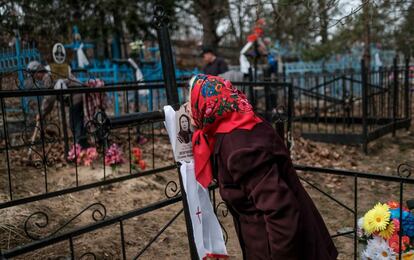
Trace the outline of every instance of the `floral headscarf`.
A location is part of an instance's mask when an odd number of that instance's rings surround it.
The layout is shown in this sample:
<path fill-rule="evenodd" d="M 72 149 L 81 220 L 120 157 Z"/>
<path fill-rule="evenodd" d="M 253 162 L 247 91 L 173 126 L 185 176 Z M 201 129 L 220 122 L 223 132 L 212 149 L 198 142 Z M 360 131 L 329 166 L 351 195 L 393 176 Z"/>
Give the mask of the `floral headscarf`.
<path fill-rule="evenodd" d="M 214 148 L 216 133 L 228 133 L 236 129 L 243 129 L 250 130 L 258 123 L 263 121 L 256 116 L 252 108 L 245 95 L 231 85 L 231 82 L 220 77 L 200 74 L 192 81 L 191 88 L 191 95 L 190 100 L 192 117 L 195 124 L 196 130 L 192 138 L 196 178 L 205 188 L 209 185 L 212 179 L 212 167 L 210 161 L 210 157 Z"/>

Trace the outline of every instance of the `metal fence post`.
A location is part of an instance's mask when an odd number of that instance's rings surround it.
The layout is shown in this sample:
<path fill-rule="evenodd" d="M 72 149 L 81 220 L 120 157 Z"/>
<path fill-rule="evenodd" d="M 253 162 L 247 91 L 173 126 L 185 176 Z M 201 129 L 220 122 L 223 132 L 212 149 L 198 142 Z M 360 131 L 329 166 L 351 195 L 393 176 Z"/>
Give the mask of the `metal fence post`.
<path fill-rule="evenodd" d="M 63 135 L 64 143 L 64 149 L 65 157 L 66 159 L 69 151 L 68 130 L 66 114 L 64 100 L 64 98 L 62 94 L 59 95 L 60 109 L 61 119 Z"/>
<path fill-rule="evenodd" d="M 294 113 L 294 96 L 293 85 L 294 84 L 290 83 L 288 85 L 288 96 L 287 115 L 287 128 L 288 137 L 287 139 L 288 143 L 288 147 L 290 150 L 292 143 L 291 145 L 292 131 L 292 125 Z"/>
<path fill-rule="evenodd" d="M 362 91 L 362 121 L 363 129 L 362 133 L 363 141 L 363 150 L 366 155 L 368 152 L 368 127 L 367 123 L 368 101 L 367 77 L 367 72 L 364 59 L 362 59 L 361 62 L 361 73 L 362 85 L 361 83 Z"/>
<path fill-rule="evenodd" d="M 265 96 L 265 117 L 270 123 L 272 115 L 271 114 L 272 110 L 274 107 L 272 98 L 271 94 L 273 90 L 269 84 L 265 84 L 264 88 Z"/>
<path fill-rule="evenodd" d="M 155 6 L 154 11 L 154 25 L 156 26 L 160 51 L 160 56 L 162 65 L 164 81 L 166 90 L 168 104 L 172 105 L 173 107 L 177 108 L 179 101 L 173 59 L 171 45 L 168 28 L 169 21 L 164 12 L 164 9 L 160 6 Z M 180 170 L 178 167 L 178 174 L 181 190 L 186 226 L 191 259 L 195 260 L 199 259 L 194 239 L 191 219 L 186 194 L 181 176 Z M 177 163 L 179 168 L 181 166 Z"/>
<path fill-rule="evenodd" d="M 157 7 L 155 9 L 155 22 L 161 26 L 157 26 L 157 34 L 159 41 L 159 45 L 163 75 L 164 81 L 166 85 L 166 90 L 167 100 L 175 103 L 174 105 L 178 104 L 179 100 L 176 81 L 175 70 L 174 64 L 168 27 L 169 20 L 164 14 L 163 8 Z"/>
<path fill-rule="evenodd" d="M 392 136 L 395 137 L 396 135 L 396 126 L 398 107 L 397 99 L 398 101 L 398 74 L 397 61 L 397 57 L 394 57 L 393 66 L 393 90 L 392 105 L 393 109 L 392 122 L 393 126 L 392 127 Z"/>
<path fill-rule="evenodd" d="M 405 102 L 404 100 L 405 106 L 405 114 L 404 112 L 405 119 L 409 119 L 410 117 L 410 86 L 409 82 L 410 78 L 410 69 L 409 65 L 410 59 L 408 58 L 406 58 L 405 63 L 405 73 L 404 90 L 404 94 Z M 409 126 L 407 126 L 407 130 L 409 130 Z"/>

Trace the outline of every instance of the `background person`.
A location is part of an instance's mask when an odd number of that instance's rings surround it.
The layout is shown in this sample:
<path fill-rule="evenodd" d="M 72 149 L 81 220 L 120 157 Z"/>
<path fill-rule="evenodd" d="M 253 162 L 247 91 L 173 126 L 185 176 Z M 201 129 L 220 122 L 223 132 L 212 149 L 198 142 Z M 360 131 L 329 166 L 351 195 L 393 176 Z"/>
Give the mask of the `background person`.
<path fill-rule="evenodd" d="M 249 260 L 264 259 L 276 259 L 291 260 L 295 259 L 320 260 L 329 260 L 337 258 L 338 253 L 320 214 L 302 185 L 294 169 L 286 146 L 270 124 L 256 116 L 245 95 L 233 87 L 230 82 L 219 77 L 198 74 L 190 83 L 190 116 L 195 128 L 192 139 L 195 164 L 195 174 L 198 182 L 207 188 L 213 178 L 213 167 L 214 167 L 221 197 L 226 203 L 232 215 L 244 258 Z M 213 157 L 213 164 L 209 161 Z"/>
<path fill-rule="evenodd" d="M 64 81 L 59 82 L 53 79 L 51 75 L 41 63 L 37 61 L 31 61 L 27 67 L 28 72 L 31 73 L 33 79 L 32 82 L 26 80 L 26 88 L 44 88 L 51 89 L 62 88 L 61 83 L 70 86 L 79 86 L 81 85 L 69 71 L 69 79 L 60 79 Z M 83 98 L 82 94 L 74 94 L 72 100 L 72 104 L 70 104 L 70 123 L 76 142 L 82 146 L 82 148 L 87 148 L 89 145 L 87 139 L 87 132 L 84 123 L 84 117 Z M 46 118 L 52 111 L 57 100 L 57 95 L 48 95 L 43 98 L 41 105 L 42 118 Z M 36 119 L 37 123 L 40 119 L 40 115 L 37 115 Z M 35 86 L 33 86 L 33 81 L 35 81 Z"/>
<path fill-rule="evenodd" d="M 220 74 L 222 74 L 228 71 L 228 66 L 224 59 L 220 57 L 217 57 L 215 53 L 211 48 L 207 47 L 205 47 L 202 52 L 203 60 L 205 64 L 205 65 L 203 69 L 204 74 L 216 76 Z"/>

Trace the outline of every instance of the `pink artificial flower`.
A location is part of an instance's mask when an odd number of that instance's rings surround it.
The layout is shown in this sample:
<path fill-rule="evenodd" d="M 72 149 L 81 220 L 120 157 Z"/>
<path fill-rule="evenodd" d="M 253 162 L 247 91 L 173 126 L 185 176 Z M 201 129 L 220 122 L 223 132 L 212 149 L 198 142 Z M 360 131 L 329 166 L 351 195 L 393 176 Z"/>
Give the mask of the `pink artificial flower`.
<path fill-rule="evenodd" d="M 98 158 L 98 153 L 95 147 L 89 147 L 88 149 L 87 147 L 85 154 L 86 154 L 84 162 L 85 166 L 86 165 L 86 161 L 88 161 L 88 166 L 94 161 Z"/>
<path fill-rule="evenodd" d="M 395 231 L 394 232 L 396 233 L 400 231 L 400 224 L 399 219 L 394 218 L 393 220 L 392 218 L 392 223 L 393 221 Z"/>
<path fill-rule="evenodd" d="M 87 166 L 91 166 L 93 161 L 89 159 L 85 158 L 87 159 L 84 159 L 84 165 Z"/>
<path fill-rule="evenodd" d="M 106 152 L 105 157 L 105 164 L 113 167 L 123 163 L 125 162 L 124 158 L 122 156 L 122 152 L 120 148 L 116 144 L 112 144 Z"/>
<path fill-rule="evenodd" d="M 76 161 L 77 164 L 80 164 L 82 160 L 83 155 L 84 157 L 84 152 L 82 150 L 81 146 L 78 144 L 74 144 L 76 145 L 73 145 L 68 153 L 68 157 L 67 157 L 69 161 Z"/>

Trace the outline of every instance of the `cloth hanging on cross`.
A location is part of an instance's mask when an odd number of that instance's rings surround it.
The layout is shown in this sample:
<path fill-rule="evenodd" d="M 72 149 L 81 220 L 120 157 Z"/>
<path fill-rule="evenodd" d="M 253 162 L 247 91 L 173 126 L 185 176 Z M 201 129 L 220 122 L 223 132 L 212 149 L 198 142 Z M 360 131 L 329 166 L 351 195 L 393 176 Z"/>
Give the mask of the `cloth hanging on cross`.
<path fill-rule="evenodd" d="M 187 161 L 182 160 L 181 162 L 180 172 L 183 182 L 184 189 L 187 195 L 188 208 L 190 215 L 194 239 L 196 246 L 199 259 L 213 258 L 222 259 L 227 259 L 228 256 L 224 239 L 220 224 L 214 212 L 214 210 L 210 200 L 208 188 L 204 188 L 196 179 L 193 160 Z M 176 113 L 171 106 L 164 107 L 165 119 L 165 124 L 173 149 L 175 156 L 177 152 L 176 147 L 177 134 L 178 132 L 176 121 Z"/>
<path fill-rule="evenodd" d="M 83 94 L 84 114 L 85 115 L 84 120 L 85 124 L 90 121 L 93 120 L 95 114 L 100 111 L 104 111 L 107 107 L 107 98 L 105 93 L 103 92 L 95 92 L 93 93 L 86 93 L 84 96 Z M 103 87 L 104 85 L 104 81 L 99 79 L 90 79 L 85 85 L 91 88 L 96 88 Z"/>

